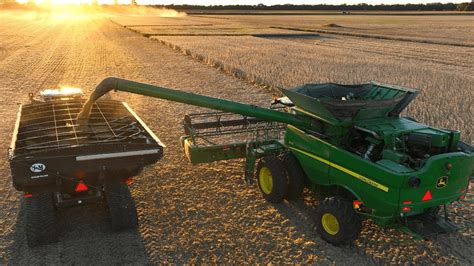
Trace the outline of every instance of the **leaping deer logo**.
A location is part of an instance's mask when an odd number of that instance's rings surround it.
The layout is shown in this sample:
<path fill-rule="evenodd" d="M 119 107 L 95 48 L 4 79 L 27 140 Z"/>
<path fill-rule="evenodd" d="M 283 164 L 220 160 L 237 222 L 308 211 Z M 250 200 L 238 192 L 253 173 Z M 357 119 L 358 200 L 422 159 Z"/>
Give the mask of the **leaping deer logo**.
<path fill-rule="evenodd" d="M 442 188 L 446 186 L 448 181 L 448 177 L 446 176 L 442 176 L 444 177 L 441 177 L 438 179 L 436 184 L 437 188 Z"/>

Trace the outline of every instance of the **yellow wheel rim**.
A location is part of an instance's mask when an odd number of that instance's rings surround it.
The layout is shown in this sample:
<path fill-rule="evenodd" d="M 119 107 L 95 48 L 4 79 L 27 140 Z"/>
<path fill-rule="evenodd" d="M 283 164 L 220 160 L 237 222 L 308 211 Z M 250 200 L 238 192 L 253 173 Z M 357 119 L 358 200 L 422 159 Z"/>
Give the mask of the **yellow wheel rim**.
<path fill-rule="evenodd" d="M 324 229 L 328 234 L 332 235 L 336 235 L 339 231 L 339 224 L 337 219 L 334 215 L 329 213 L 325 213 L 322 217 L 322 225 Z"/>
<path fill-rule="evenodd" d="M 259 172 L 259 182 L 261 190 L 266 194 L 270 194 L 272 190 L 273 184 L 273 180 L 272 175 L 270 171 L 267 167 L 262 167 Z"/>

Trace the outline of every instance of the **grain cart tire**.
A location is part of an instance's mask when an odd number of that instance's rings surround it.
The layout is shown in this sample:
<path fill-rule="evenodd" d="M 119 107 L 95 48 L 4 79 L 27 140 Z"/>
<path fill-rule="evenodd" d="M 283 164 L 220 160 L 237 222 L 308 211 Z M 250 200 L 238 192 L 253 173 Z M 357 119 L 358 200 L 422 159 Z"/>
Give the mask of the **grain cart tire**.
<path fill-rule="evenodd" d="M 29 247 L 33 247 L 50 244 L 58 241 L 58 236 L 56 226 L 56 218 L 53 195 L 52 193 L 41 193 L 25 199 L 26 219 L 26 227 L 25 225 L 27 243 Z"/>
<path fill-rule="evenodd" d="M 258 161 L 256 170 L 255 175 L 260 190 L 264 198 L 268 201 L 274 203 L 279 203 L 286 197 L 288 189 L 288 180 L 286 171 L 281 161 L 277 157 L 273 156 L 269 156 L 262 158 Z"/>
<path fill-rule="evenodd" d="M 118 231 L 136 228 L 138 224 L 137 214 L 136 209 L 135 203 L 131 195 L 129 188 L 125 183 L 117 182 L 107 182 L 105 188 L 105 196 L 107 203 L 110 215 L 111 224 L 113 231 Z"/>
<path fill-rule="evenodd" d="M 282 160 L 285 166 L 286 170 L 288 174 L 288 189 L 286 197 L 287 200 L 297 200 L 301 195 L 304 189 L 306 176 L 297 158 L 293 154 L 289 152 L 285 152 L 281 157 Z"/>
<path fill-rule="evenodd" d="M 355 211 L 350 201 L 337 197 L 329 197 L 324 200 L 317 209 L 316 218 L 316 228 L 320 236 L 326 241 L 336 246 L 353 242 L 358 237 L 361 230 L 361 220 L 359 216 Z"/>

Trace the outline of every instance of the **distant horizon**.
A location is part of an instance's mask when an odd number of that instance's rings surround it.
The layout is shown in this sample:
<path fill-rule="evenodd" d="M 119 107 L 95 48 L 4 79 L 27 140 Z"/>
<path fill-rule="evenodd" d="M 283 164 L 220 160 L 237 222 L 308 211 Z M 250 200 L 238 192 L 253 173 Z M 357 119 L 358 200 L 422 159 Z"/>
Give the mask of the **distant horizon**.
<path fill-rule="evenodd" d="M 341 5 L 345 4 L 350 5 L 364 4 L 377 5 L 383 4 L 387 5 L 404 4 L 430 4 L 435 2 L 431 0 L 424 0 L 417 2 L 408 0 L 404 1 L 374 1 L 370 0 L 366 1 L 344 0 L 330 1 L 325 1 L 297 0 L 293 1 L 283 0 L 224 0 L 220 1 L 204 0 L 195 0 L 191 1 L 187 0 L 146 0 L 142 1 L 138 0 L 137 3 L 142 4 L 139 2 L 156 2 L 156 4 L 173 4 L 178 5 L 180 4 L 195 5 L 254 5 L 263 4 L 268 6 L 275 5 L 283 5 L 287 4 L 298 5 L 320 5 L 324 4 L 329 5 Z M 464 1 L 435 1 L 444 4 L 449 3 L 453 3 L 470 2 L 468 1 Z M 218 3 L 211 3 L 216 2 Z"/>
<path fill-rule="evenodd" d="M 435 2 L 433 0 L 410 1 L 412 0 L 398 1 L 400 0 L 393 1 L 391 0 L 387 1 L 365 0 L 367 1 L 347 0 L 326 1 L 296 0 L 290 2 L 287 0 L 223 0 L 219 1 L 205 0 L 192 0 L 194 1 L 186 0 L 137 0 L 137 5 L 185 5 L 208 6 L 223 6 L 230 5 L 228 6 L 243 5 L 257 5 L 262 4 L 267 6 L 278 5 L 341 5 L 345 4 L 350 5 L 366 4 L 373 5 L 395 5 L 399 4 L 403 5 L 410 4 L 431 4 Z M 56 5 L 67 3 L 74 4 L 90 4 L 97 1 L 100 4 L 114 4 L 114 0 L 69 0 L 64 1 L 54 0 L 37 0 L 33 1 L 23 0 L 17 0 L 18 3 L 34 2 L 37 4 L 52 3 Z M 451 3 L 471 2 L 467 0 L 465 1 L 459 0 L 461 1 L 436 1 L 436 3 L 440 3 L 444 4 Z M 131 4 L 133 0 L 118 0 L 118 4 Z"/>

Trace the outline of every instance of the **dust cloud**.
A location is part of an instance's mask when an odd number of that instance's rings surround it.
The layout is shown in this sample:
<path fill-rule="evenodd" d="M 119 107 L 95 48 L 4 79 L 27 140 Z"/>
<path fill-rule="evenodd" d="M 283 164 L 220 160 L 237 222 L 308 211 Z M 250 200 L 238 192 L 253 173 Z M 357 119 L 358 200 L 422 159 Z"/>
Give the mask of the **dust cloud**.
<path fill-rule="evenodd" d="M 106 5 L 102 6 L 86 5 L 40 5 L 0 4 L 0 17 L 13 17 L 23 19 L 31 19 L 35 20 L 48 19 L 61 20 L 66 19 L 71 20 L 97 18 L 110 18 L 123 15 L 132 16 L 167 17 L 165 18 L 178 17 L 183 17 L 187 15 L 185 12 L 181 12 L 173 9 L 163 8 L 158 8 L 150 6 L 118 6 Z"/>
<path fill-rule="evenodd" d="M 142 16 L 147 16 L 170 17 L 183 17 L 188 15 L 184 12 L 177 11 L 173 9 L 161 8 L 157 8 L 146 6 L 108 6 L 103 8 L 105 9 L 107 14 L 116 15 Z"/>

